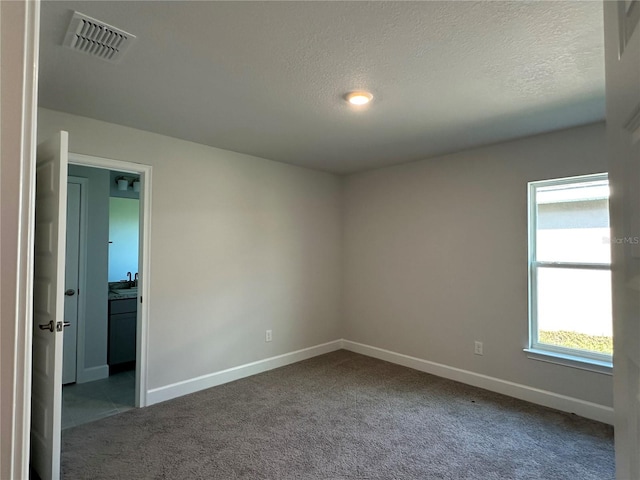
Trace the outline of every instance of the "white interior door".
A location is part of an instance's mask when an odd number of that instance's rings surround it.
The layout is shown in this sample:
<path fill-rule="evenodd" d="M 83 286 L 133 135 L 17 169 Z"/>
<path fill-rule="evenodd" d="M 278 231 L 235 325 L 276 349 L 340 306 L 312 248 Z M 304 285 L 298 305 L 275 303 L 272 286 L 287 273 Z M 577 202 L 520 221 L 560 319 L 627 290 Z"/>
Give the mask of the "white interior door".
<path fill-rule="evenodd" d="M 640 479 L 640 473 L 640 0 L 626 0 L 615 2 L 604 2 L 606 83 L 607 97 L 607 133 L 611 195 L 610 201 L 612 237 L 612 276 L 614 320 L 614 397 L 615 419 L 616 475 L 619 480 Z"/>
<path fill-rule="evenodd" d="M 34 277 L 33 376 L 32 395 L 31 444 L 31 464 L 42 480 L 59 479 L 60 470 L 63 335 L 66 215 L 68 132 L 61 132 L 37 148 Z"/>
<path fill-rule="evenodd" d="M 63 367 L 62 384 L 66 384 L 76 382 L 77 366 L 77 339 L 79 304 L 79 268 L 81 205 L 81 191 L 82 185 L 69 180 L 67 184 L 67 198 L 65 276 L 64 321 L 69 324 L 64 330 L 63 353 Z"/>

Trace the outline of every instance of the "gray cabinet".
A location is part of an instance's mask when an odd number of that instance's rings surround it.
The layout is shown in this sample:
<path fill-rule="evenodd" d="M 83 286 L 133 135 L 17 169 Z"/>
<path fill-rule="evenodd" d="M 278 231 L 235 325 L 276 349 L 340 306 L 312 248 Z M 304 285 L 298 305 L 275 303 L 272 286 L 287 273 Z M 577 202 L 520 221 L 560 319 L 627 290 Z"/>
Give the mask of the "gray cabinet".
<path fill-rule="evenodd" d="M 135 361 L 136 357 L 136 338 L 137 316 L 137 298 L 132 298 L 128 299 L 117 299 L 109 301 L 109 331 L 108 354 L 108 363 L 110 367 L 115 366 L 125 367 Z"/>

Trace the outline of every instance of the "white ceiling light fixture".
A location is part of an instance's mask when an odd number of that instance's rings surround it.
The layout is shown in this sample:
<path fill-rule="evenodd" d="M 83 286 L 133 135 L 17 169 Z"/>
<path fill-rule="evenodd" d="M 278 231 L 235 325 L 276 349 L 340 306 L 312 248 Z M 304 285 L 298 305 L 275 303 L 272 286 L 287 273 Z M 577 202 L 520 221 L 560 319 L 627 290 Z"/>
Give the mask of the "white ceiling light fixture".
<path fill-rule="evenodd" d="M 132 188 L 134 192 L 140 192 L 140 179 L 137 177 L 130 177 L 120 176 L 115 179 L 115 182 L 119 191 L 126 191 Z"/>
<path fill-rule="evenodd" d="M 353 91 L 346 94 L 345 97 L 346 101 L 350 103 L 351 105 L 360 106 L 368 104 L 373 99 L 373 95 L 366 91 Z"/>

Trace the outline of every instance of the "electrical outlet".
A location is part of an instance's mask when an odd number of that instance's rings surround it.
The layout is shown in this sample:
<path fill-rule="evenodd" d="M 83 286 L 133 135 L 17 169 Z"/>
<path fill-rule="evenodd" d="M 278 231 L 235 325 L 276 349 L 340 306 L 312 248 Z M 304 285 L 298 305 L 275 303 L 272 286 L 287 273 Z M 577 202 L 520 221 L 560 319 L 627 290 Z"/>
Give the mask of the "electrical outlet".
<path fill-rule="evenodd" d="M 479 355 L 483 355 L 483 343 L 479 341 L 475 341 L 474 348 L 474 354 Z"/>
<path fill-rule="evenodd" d="M 266 330 L 265 335 L 265 342 L 271 342 L 272 340 L 272 330 Z"/>

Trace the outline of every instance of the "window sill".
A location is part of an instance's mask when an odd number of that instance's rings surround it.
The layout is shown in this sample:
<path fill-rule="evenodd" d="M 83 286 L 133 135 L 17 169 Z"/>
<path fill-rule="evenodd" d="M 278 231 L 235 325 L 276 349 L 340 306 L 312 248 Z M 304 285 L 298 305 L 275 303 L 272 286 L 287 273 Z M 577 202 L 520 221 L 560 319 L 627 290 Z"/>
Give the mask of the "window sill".
<path fill-rule="evenodd" d="M 608 375 L 612 375 L 612 363 L 559 353 L 536 349 L 525 348 L 524 351 L 529 359 L 551 363 L 593 372 Z"/>

